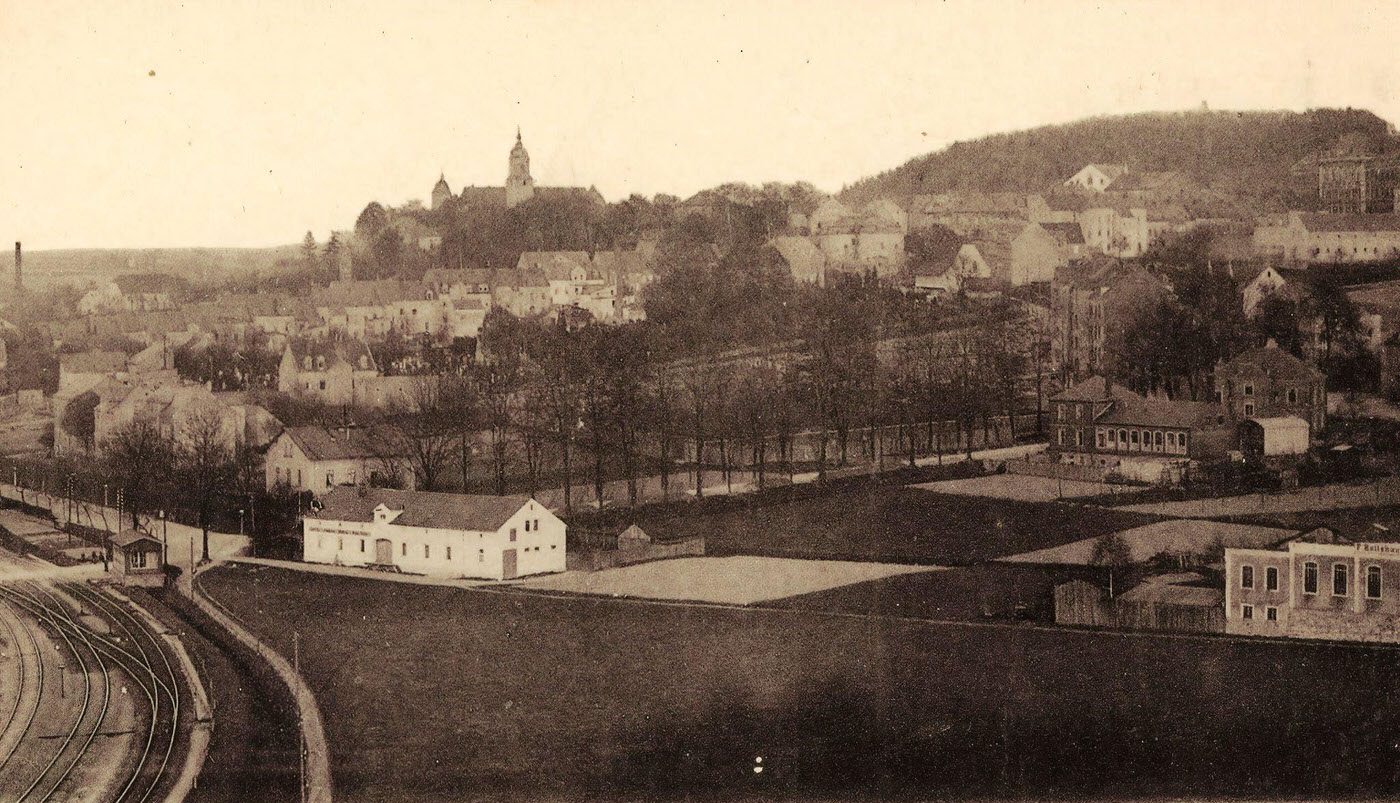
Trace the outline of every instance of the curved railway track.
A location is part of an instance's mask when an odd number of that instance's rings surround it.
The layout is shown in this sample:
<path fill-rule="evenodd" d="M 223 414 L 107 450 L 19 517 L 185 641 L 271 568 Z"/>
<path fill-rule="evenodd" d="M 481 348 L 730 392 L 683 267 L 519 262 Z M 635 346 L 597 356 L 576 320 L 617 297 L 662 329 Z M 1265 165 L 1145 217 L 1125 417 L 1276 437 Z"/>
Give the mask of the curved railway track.
<path fill-rule="evenodd" d="M 31 646 L 31 654 L 35 661 L 35 683 L 38 689 L 42 689 L 44 677 L 43 665 L 38 644 L 31 629 L 21 626 L 17 628 L 11 621 L 11 617 L 19 617 L 13 605 L 7 602 L 5 606 L 8 615 L 0 618 L 4 623 L 15 649 L 18 667 L 18 688 L 16 692 L 14 705 L 7 720 L 6 731 L 16 721 L 25 686 L 26 674 L 24 658 L 18 632 L 22 630 Z M 28 733 L 38 710 L 38 693 L 35 698 L 18 736 L 0 760 L 0 774 L 4 770 L 23 740 L 23 735 Z"/>
<path fill-rule="evenodd" d="M 122 674 L 138 687 L 146 707 L 146 729 L 134 762 L 122 762 L 124 783 L 119 783 L 114 801 L 150 801 L 164 782 L 180 735 L 180 679 L 159 636 L 116 601 L 84 585 L 70 585 L 54 591 L 34 583 L 0 586 L 0 595 L 13 610 L 22 611 L 44 624 L 61 640 L 82 671 L 84 696 L 78 716 L 53 755 L 16 801 L 50 801 L 73 775 L 99 733 L 106 718 L 111 697 L 113 669 Z M 80 621 L 84 612 L 102 619 L 111 631 L 103 635 Z M 33 711 L 11 753 L 28 737 L 33 721 Z M 38 657 L 39 674 L 42 679 L 43 655 L 30 631 L 29 636 Z M 88 667 L 100 672 L 102 695 L 94 695 L 95 680 Z M 91 729 L 82 728 L 85 719 L 92 719 Z M 7 755 L 0 766 L 1 770 L 10 759 Z M 100 709 L 92 698 L 100 696 Z M 36 685 L 43 694 L 42 680 Z M 72 603 L 78 603 L 76 615 Z"/>

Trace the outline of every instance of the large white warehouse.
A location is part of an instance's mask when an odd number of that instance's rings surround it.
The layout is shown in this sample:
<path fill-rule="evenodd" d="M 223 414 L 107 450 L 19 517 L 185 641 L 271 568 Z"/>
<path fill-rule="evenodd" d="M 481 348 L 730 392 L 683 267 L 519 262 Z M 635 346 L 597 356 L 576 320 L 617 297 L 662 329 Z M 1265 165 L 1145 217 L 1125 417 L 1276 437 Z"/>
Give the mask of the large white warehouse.
<path fill-rule="evenodd" d="M 336 487 L 322 499 L 320 509 L 307 515 L 303 523 L 303 559 L 308 562 L 387 569 L 446 578 L 477 578 L 507 580 L 523 576 L 564 571 L 566 566 L 566 524 L 529 496 L 466 495 L 356 487 Z"/>

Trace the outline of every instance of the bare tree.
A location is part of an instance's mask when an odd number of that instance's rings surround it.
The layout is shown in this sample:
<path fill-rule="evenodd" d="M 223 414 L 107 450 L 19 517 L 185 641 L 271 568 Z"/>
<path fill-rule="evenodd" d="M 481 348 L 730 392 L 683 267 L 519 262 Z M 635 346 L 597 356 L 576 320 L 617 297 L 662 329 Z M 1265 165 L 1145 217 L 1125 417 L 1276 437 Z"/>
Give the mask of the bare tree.
<path fill-rule="evenodd" d="M 133 528 L 139 525 L 139 516 L 151 509 L 158 496 L 162 478 L 168 476 L 174 465 L 174 450 L 171 442 L 153 422 L 138 420 L 120 429 L 105 442 L 103 450 L 110 475 L 116 479 L 123 494 L 126 511 L 130 513 Z"/>
<path fill-rule="evenodd" d="M 191 411 L 183 424 L 178 449 L 179 462 L 198 515 L 198 523 L 202 532 L 202 561 L 209 562 L 209 531 L 215 504 L 221 491 L 228 487 L 234 476 L 233 452 L 220 410 L 212 406 L 203 406 Z"/>
<path fill-rule="evenodd" d="M 456 433 L 449 400 L 454 392 L 451 380 L 443 376 L 419 375 L 413 377 L 409 388 L 408 409 L 398 411 L 397 419 L 407 439 L 408 453 L 419 488 L 428 491 L 437 490 L 441 475 L 450 461 Z"/>

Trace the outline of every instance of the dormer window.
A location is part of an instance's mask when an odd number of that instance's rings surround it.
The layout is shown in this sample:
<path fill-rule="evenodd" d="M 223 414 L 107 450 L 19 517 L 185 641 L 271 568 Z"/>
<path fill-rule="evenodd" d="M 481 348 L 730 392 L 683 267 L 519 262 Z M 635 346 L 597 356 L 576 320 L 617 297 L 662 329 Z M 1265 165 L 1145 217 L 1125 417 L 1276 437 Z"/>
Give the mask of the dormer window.
<path fill-rule="evenodd" d="M 1254 396 L 1254 386 L 1251 384 L 1245 384 L 1243 392 L 1245 396 Z"/>
<path fill-rule="evenodd" d="M 308 355 L 303 357 L 303 366 L 304 370 L 310 370 L 312 366 L 312 362 L 311 357 Z"/>
<path fill-rule="evenodd" d="M 317 355 L 316 362 L 318 370 L 324 370 L 325 366 L 325 359 L 324 355 Z"/>

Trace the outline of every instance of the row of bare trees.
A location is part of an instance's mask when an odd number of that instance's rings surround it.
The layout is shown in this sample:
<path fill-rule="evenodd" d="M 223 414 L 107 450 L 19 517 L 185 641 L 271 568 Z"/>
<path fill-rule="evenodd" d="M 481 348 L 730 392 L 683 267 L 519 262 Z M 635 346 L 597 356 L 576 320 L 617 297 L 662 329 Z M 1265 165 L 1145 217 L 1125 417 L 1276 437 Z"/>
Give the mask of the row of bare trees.
<path fill-rule="evenodd" d="M 940 434 L 954 420 L 970 450 L 975 427 L 988 428 L 1021 410 L 1035 351 L 1020 324 L 1001 324 L 894 340 L 880 339 L 877 319 L 866 310 L 833 305 L 821 317 L 798 349 L 704 360 L 675 358 L 662 329 L 646 324 L 569 328 L 498 320 L 483 334 L 484 359 L 456 374 L 417 377 L 411 397 L 394 418 L 413 443 L 411 459 L 420 489 L 471 488 L 473 455 L 484 453 L 486 486 L 496 493 L 559 487 L 566 510 L 574 508 L 576 478 L 587 477 L 594 499 L 603 499 L 609 480 L 624 481 L 630 505 L 642 500 L 641 479 L 655 476 L 669 498 L 677 462 L 718 469 L 727 481 L 741 467 L 762 487 L 775 466 L 790 476 L 796 468 L 794 441 L 804 432 L 818 444 L 814 468 L 823 480 L 828 468 L 851 462 L 853 450 L 868 457 L 877 452 L 877 428 L 897 427 L 905 458 L 912 464 L 919 451 L 945 451 Z M 696 470 L 694 493 L 703 495 L 702 471 Z"/>

